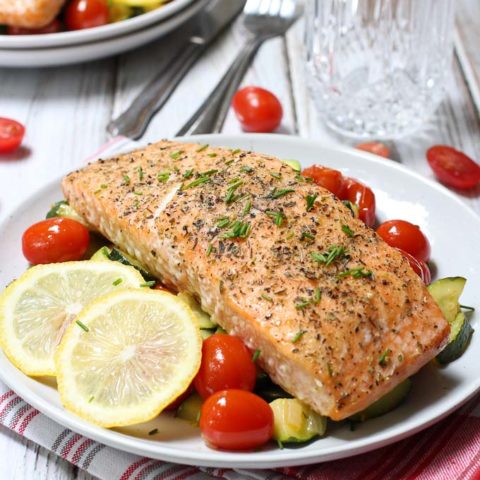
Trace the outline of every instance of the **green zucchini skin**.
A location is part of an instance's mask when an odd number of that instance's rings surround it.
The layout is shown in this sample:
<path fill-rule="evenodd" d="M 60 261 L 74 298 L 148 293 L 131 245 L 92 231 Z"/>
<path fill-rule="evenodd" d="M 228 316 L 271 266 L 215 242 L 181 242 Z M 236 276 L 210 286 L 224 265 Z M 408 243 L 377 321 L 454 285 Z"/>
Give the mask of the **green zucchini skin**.
<path fill-rule="evenodd" d="M 188 397 L 178 408 L 175 414 L 175 417 L 180 418 L 196 425 L 198 425 L 200 417 L 201 409 L 203 403 L 203 399 L 196 393 Z"/>
<path fill-rule="evenodd" d="M 112 248 L 108 258 L 113 261 L 117 261 L 123 264 L 128 266 L 132 266 L 138 270 L 141 273 L 145 280 L 150 281 L 157 279 L 147 271 L 145 269 L 139 262 L 127 254 L 115 248 Z"/>
<path fill-rule="evenodd" d="M 445 365 L 456 360 L 462 356 L 468 346 L 474 331 L 473 327 L 470 324 L 464 313 L 460 311 L 457 315 L 451 327 L 452 329 L 451 333 L 455 334 L 454 338 L 450 337 L 450 341 L 444 350 L 437 355 L 436 359 L 441 365 Z M 454 329 L 454 325 L 459 325 Z"/>

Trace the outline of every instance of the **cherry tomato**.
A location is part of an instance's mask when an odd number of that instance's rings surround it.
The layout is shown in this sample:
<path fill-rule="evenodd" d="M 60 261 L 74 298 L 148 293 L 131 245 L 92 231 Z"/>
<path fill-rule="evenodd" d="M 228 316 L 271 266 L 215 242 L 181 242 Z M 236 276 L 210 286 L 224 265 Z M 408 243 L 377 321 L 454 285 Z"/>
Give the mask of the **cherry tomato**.
<path fill-rule="evenodd" d="M 233 388 L 252 391 L 254 387 L 256 379 L 256 367 L 252 359 L 252 355 L 250 351 L 238 337 L 232 336 L 225 334 L 219 333 L 211 336 L 203 342 L 202 353 L 202 362 L 198 373 L 194 380 L 194 386 L 198 393 L 205 399 L 217 391 Z"/>
<path fill-rule="evenodd" d="M 316 184 L 325 188 L 331 192 L 339 198 L 342 198 L 344 191 L 344 178 L 341 172 L 330 168 L 318 165 L 314 165 L 303 170 L 302 175 L 309 178 L 312 178 Z"/>
<path fill-rule="evenodd" d="M 164 409 L 166 411 L 173 411 L 177 409 L 193 392 L 194 388 L 192 383 L 183 394 L 182 394 L 175 400 Z"/>
<path fill-rule="evenodd" d="M 5 153 L 10 153 L 18 149 L 22 142 L 25 133 L 25 129 L 23 125 L 16 121 L 11 119 L 5 118 L 0 117 L 0 154 Z"/>
<path fill-rule="evenodd" d="M 54 19 L 51 23 L 41 28 L 33 29 L 26 28 L 20 27 L 15 27 L 11 26 L 7 27 L 7 35 L 31 35 L 44 34 L 57 33 L 62 30 L 62 25 L 59 19 Z"/>
<path fill-rule="evenodd" d="M 407 252 L 418 260 L 426 262 L 430 259 L 430 244 L 427 238 L 423 233 L 418 226 L 403 220 L 391 220 L 383 223 L 377 228 L 377 232 L 384 241 L 391 246 Z"/>
<path fill-rule="evenodd" d="M 465 154 L 451 147 L 443 145 L 437 145 L 427 150 L 426 155 L 429 164 L 437 178 L 443 183 L 448 186 L 460 189 L 469 189 L 474 187 L 480 183 L 480 166 Z"/>
<path fill-rule="evenodd" d="M 342 200 L 348 200 L 357 205 L 359 209 L 359 217 L 367 226 L 372 227 L 375 222 L 375 195 L 371 189 L 358 181 L 347 177 L 345 180 L 345 186 Z"/>
<path fill-rule="evenodd" d="M 108 0 L 71 0 L 65 10 L 65 22 L 68 30 L 78 30 L 91 28 L 101 26 L 107 24 L 109 20 L 109 15 Z"/>
<path fill-rule="evenodd" d="M 237 91 L 233 98 L 232 105 L 236 115 L 244 131 L 251 132 L 272 132 L 279 126 L 283 115 L 283 111 L 281 103 L 275 95 L 269 91 L 259 87 L 250 86 Z"/>
<path fill-rule="evenodd" d="M 214 447 L 229 450 L 252 450 L 262 445 L 271 439 L 273 432 L 273 413 L 271 408 L 265 400 L 250 392 L 232 389 L 218 392 L 209 397 L 202 406 L 200 420 L 200 428 L 203 436 L 207 443 Z"/>
<path fill-rule="evenodd" d="M 22 239 L 22 244 L 23 254 L 30 263 L 35 264 L 42 264 L 62 262 L 78 260 L 82 259 L 87 250 L 90 239 L 88 229 L 80 223 L 74 220 L 67 218 L 51 218 L 37 223 L 29 227 L 24 233 Z"/>
<path fill-rule="evenodd" d="M 389 158 L 390 154 L 390 150 L 384 143 L 380 142 L 368 142 L 366 143 L 358 144 L 355 148 L 386 158 Z"/>
<path fill-rule="evenodd" d="M 408 253 L 400 249 L 398 249 L 402 254 L 408 261 L 412 269 L 413 269 L 426 285 L 429 285 L 431 282 L 431 273 L 429 268 L 427 264 L 423 261 L 417 259 Z"/>

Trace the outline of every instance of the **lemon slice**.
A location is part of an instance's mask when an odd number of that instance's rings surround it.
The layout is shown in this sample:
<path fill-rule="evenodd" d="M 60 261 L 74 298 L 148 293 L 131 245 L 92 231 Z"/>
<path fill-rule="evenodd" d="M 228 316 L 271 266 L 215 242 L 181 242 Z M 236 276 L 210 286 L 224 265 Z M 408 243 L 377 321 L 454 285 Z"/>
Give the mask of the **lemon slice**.
<path fill-rule="evenodd" d="M 202 343 L 196 318 L 190 308 L 173 294 L 164 291 L 142 290 L 122 290 L 98 299 L 79 314 L 77 321 L 68 328 L 56 353 L 57 379 L 59 392 L 64 406 L 84 419 L 105 427 L 124 426 L 146 421 L 156 416 L 169 404 L 186 390 L 200 367 Z"/>
<path fill-rule="evenodd" d="M 144 281 L 142 277 L 134 268 L 111 262 L 101 262 L 79 261 L 36 266 L 31 268 L 18 279 L 9 285 L 0 297 L 0 342 L 4 351 L 13 364 L 22 371 L 30 376 L 55 375 L 54 353 L 64 331 L 84 306 L 98 297 L 118 289 L 139 287 Z"/>

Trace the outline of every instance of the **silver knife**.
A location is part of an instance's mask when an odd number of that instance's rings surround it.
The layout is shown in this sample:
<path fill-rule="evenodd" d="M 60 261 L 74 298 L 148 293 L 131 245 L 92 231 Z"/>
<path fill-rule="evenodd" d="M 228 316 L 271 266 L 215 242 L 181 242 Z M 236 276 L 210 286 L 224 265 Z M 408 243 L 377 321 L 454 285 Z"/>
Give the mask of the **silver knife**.
<path fill-rule="evenodd" d="M 246 0 L 211 0 L 193 20 L 194 28 L 192 34 L 185 44 L 181 46 L 180 52 L 141 92 L 134 100 L 128 109 L 117 118 L 110 122 L 107 127 L 107 131 L 112 135 L 122 135 L 134 139 L 140 138 L 145 131 L 152 117 L 166 102 L 187 72 L 200 57 L 207 47 L 234 19 L 243 9 Z"/>

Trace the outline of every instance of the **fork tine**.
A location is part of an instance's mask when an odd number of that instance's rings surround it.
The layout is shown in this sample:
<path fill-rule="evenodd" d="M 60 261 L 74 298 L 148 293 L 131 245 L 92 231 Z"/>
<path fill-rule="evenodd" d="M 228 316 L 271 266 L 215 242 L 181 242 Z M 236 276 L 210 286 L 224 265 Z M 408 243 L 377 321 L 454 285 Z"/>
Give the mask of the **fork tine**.
<path fill-rule="evenodd" d="M 279 16 L 282 2 L 281 0 L 272 0 L 270 3 L 270 7 L 268 13 L 268 15 L 273 16 Z"/>
<path fill-rule="evenodd" d="M 284 18 L 291 18 L 295 16 L 297 7 L 296 2 L 295 0 L 282 0 L 281 5 L 280 12 L 280 16 Z"/>
<path fill-rule="evenodd" d="M 271 0 L 262 0 L 261 3 L 258 13 L 260 15 L 268 15 L 269 10 L 270 6 Z"/>
<path fill-rule="evenodd" d="M 260 6 L 262 2 L 262 0 L 248 0 L 245 5 L 243 11 L 244 14 L 247 15 L 257 14 L 260 8 Z"/>

